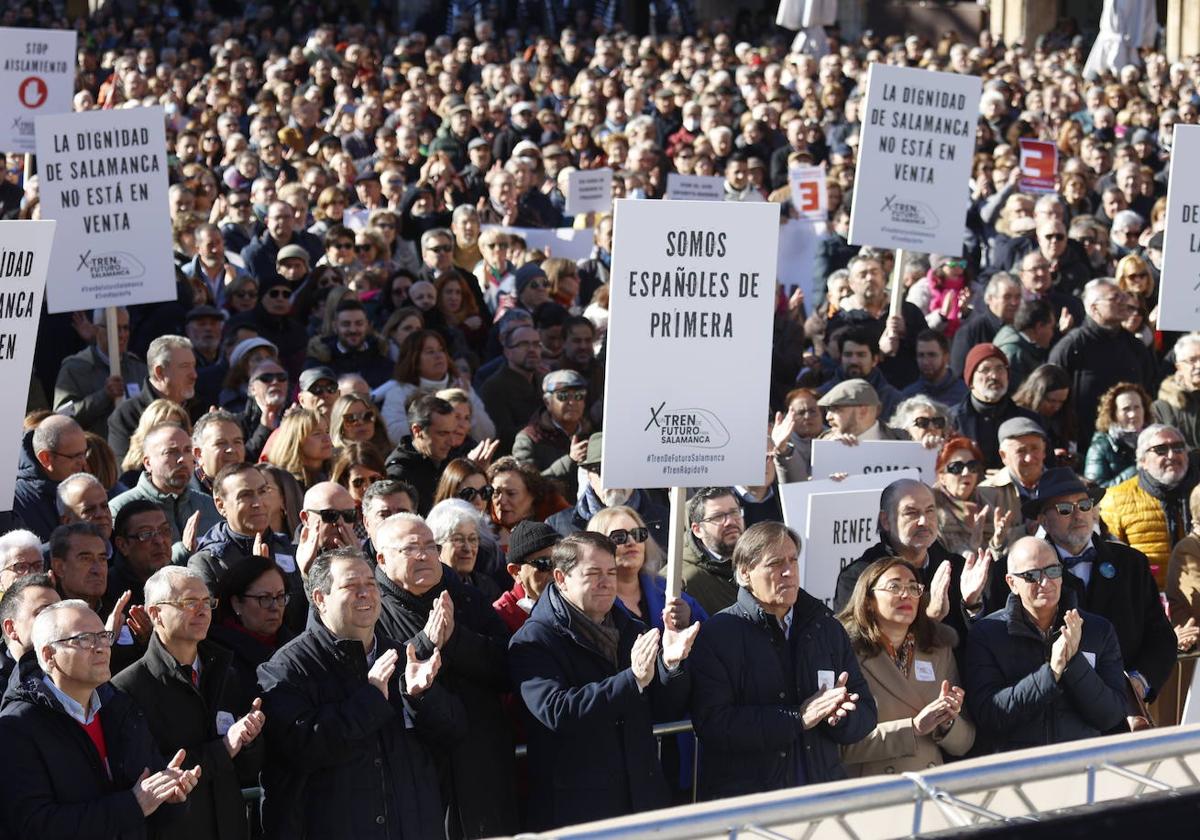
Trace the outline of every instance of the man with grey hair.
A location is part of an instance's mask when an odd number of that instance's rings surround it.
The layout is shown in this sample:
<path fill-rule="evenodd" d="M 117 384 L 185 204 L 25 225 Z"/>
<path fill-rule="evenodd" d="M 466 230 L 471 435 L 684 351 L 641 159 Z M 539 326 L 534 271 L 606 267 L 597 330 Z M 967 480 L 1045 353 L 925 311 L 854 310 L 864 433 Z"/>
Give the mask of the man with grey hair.
<path fill-rule="evenodd" d="M 151 341 L 147 353 L 148 375 L 138 395 L 121 403 L 111 415 L 108 424 L 108 439 L 118 463 L 123 459 L 129 447 L 129 441 L 143 412 L 156 399 L 163 398 L 184 406 L 194 418 L 198 414 L 190 404 L 194 396 L 197 379 L 197 364 L 190 340 L 180 335 L 163 335 Z"/>
<path fill-rule="evenodd" d="M 1129 313 L 1129 298 L 1111 279 L 1103 278 L 1088 282 L 1082 295 L 1087 317 L 1083 324 L 1067 333 L 1051 350 L 1049 361 L 1063 368 L 1072 378 L 1072 396 L 1077 406 L 1097 406 L 1104 391 L 1121 382 L 1131 382 L 1149 388 L 1156 379 L 1156 364 L 1150 349 L 1137 337 L 1120 326 Z M 1078 443 L 1080 451 L 1086 451 L 1094 430 L 1095 412 L 1085 411 L 1078 414 Z"/>
<path fill-rule="evenodd" d="M 198 572 L 169 565 L 155 572 L 145 583 L 146 609 L 153 628 L 146 651 L 139 660 L 113 677 L 112 684 L 135 699 L 142 708 L 159 752 L 165 757 L 181 747 L 187 754 L 185 761 L 200 766 L 199 786 L 190 795 L 187 823 L 173 830 L 171 837 L 220 840 L 245 837 L 245 816 L 241 788 L 255 781 L 262 762 L 263 741 L 258 738 L 265 720 L 257 699 L 250 708 L 242 708 L 247 689 L 240 684 L 231 651 L 206 639 L 216 604 Z"/>
<path fill-rule="evenodd" d="M 1003 601 L 1003 595 L 993 581 L 989 589 L 991 555 L 981 551 L 969 553 L 966 559 L 945 549 L 938 540 L 940 529 L 935 498 L 931 489 L 919 480 L 902 478 L 888 485 L 881 495 L 877 529 L 879 541 L 861 556 L 844 567 L 838 576 L 833 608 L 838 613 L 850 600 L 859 576 L 874 562 L 884 557 L 899 556 L 916 568 L 918 581 L 929 593 L 927 613 L 931 619 L 944 622 L 957 632 L 960 647 L 965 641 L 969 624 Z"/>
<path fill-rule="evenodd" d="M 45 571 L 45 564 L 42 551 L 42 541 L 32 532 L 21 528 L 6 533 L 0 536 L 0 594 L 8 590 L 18 578 Z"/>
<path fill-rule="evenodd" d="M 183 770 L 184 750 L 176 751 L 168 763 L 154 744 L 142 710 L 133 698 L 109 684 L 112 633 L 83 601 L 68 600 L 46 606 L 33 622 L 32 643 L 44 677 L 21 682 L 0 714 L 0 736 L 6 746 L 0 800 L 11 834 L 22 837 L 78 836 L 143 837 L 149 831 L 176 837 L 174 827 L 182 827 L 189 811 L 180 807 L 199 782 L 200 767 Z"/>
<path fill-rule="evenodd" d="M 1173 546 L 1191 531 L 1192 525 L 1189 498 L 1192 490 L 1200 481 L 1200 465 L 1177 428 L 1161 424 L 1150 424 L 1139 434 L 1137 445 L 1137 474 L 1110 488 L 1100 503 L 1101 515 L 1112 536 L 1145 554 L 1160 588 L 1164 587 L 1167 566 Z"/>
<path fill-rule="evenodd" d="M 137 396 L 148 371 L 144 363 L 128 351 L 130 324 L 128 309 L 117 307 L 118 343 L 120 355 L 120 374 L 111 376 L 108 336 L 104 309 L 94 309 L 91 319 L 95 339 L 89 346 L 65 359 L 57 375 L 53 404 L 56 411 L 71 416 L 86 430 L 103 436 L 107 435 L 109 418 L 118 400 Z"/>
<path fill-rule="evenodd" d="M 1021 287 L 1019 281 L 1006 272 L 996 272 L 988 282 L 984 290 L 982 307 L 977 307 L 958 329 L 951 344 L 950 367 L 959 376 L 964 372 L 967 354 L 974 345 L 991 343 L 1002 326 L 1012 323 L 1021 301 Z"/>
<path fill-rule="evenodd" d="M 1154 418 L 1157 422 L 1172 426 L 1179 430 L 1191 450 L 1200 449 L 1200 333 L 1194 332 L 1185 335 L 1176 342 L 1173 349 L 1175 373 L 1164 379 L 1159 388 L 1157 400 L 1153 403 L 1152 410 Z"/>
<path fill-rule="evenodd" d="M 388 637 L 415 645 L 418 658 L 427 659 L 437 650 L 441 650 L 443 686 L 464 705 L 468 723 L 466 737 L 448 752 L 445 761 L 449 775 L 449 821 L 463 837 L 478 837 L 512 833 L 518 824 L 513 783 L 515 738 L 500 699 L 508 683 L 508 632 L 486 596 L 439 560 L 439 543 L 446 544 L 456 537 L 457 524 L 473 521 L 476 527 L 465 538 L 479 539 L 479 514 L 470 503 L 455 500 L 437 505 L 428 524 L 415 514 L 397 513 L 385 520 L 375 532 L 376 564 L 375 575 L 381 598 L 380 630 Z"/>
<path fill-rule="evenodd" d="M 284 201 L 275 199 L 269 203 L 263 232 L 242 249 L 240 254 L 247 271 L 261 283 L 275 276 L 276 257 L 280 249 L 289 244 L 301 245 L 309 254 L 311 263 L 315 264 L 324 253 L 320 240 L 315 235 L 302 230 L 296 230 L 294 209 Z"/>
<path fill-rule="evenodd" d="M 76 421 L 63 415 L 55 414 L 45 418 L 35 428 L 24 435 L 17 465 L 13 512 L 44 542 L 59 523 L 57 504 L 57 487 L 62 480 L 87 468 L 87 442 L 83 430 Z"/>
<path fill-rule="evenodd" d="M 56 501 L 60 524 L 70 524 L 76 522 L 88 522 L 97 527 L 106 540 L 111 540 L 113 529 L 113 518 L 109 506 L 108 494 L 101 482 L 90 473 L 80 472 L 69 476 L 60 483 L 56 490 Z"/>

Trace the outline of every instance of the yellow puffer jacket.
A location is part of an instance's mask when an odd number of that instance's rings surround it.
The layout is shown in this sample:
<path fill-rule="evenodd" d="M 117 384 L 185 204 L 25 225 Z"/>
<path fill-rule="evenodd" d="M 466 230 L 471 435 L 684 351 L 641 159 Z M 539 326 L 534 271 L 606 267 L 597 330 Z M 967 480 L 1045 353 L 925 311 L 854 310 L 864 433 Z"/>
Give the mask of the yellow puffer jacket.
<path fill-rule="evenodd" d="M 1166 516 L 1160 502 L 1141 487 L 1136 475 L 1108 489 L 1099 506 L 1102 518 L 1113 536 L 1145 554 L 1149 560 L 1154 578 L 1161 591 L 1164 585 L 1171 548 Z"/>

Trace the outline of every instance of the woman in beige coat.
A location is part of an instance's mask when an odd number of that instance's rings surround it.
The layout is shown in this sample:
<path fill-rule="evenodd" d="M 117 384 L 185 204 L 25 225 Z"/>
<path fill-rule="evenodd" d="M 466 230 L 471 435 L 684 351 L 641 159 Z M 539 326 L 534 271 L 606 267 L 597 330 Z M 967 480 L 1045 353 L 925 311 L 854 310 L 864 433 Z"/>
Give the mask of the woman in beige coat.
<path fill-rule="evenodd" d="M 943 754 L 963 756 L 974 743 L 975 728 L 962 711 L 964 697 L 953 653 L 956 637 L 954 630 L 928 617 L 924 586 L 918 582 L 915 568 L 898 557 L 885 557 L 871 564 L 859 578 L 852 597 L 839 617 L 846 629 L 878 707 L 878 725 L 865 739 L 843 750 L 843 760 L 851 776 L 917 771 L 943 764 Z"/>

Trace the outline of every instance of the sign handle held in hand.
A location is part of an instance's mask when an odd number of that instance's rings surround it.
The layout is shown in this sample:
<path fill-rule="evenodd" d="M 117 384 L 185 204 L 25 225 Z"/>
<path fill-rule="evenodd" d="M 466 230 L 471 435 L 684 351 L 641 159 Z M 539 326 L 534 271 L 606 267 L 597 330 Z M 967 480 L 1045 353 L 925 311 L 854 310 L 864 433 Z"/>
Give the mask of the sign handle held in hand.
<path fill-rule="evenodd" d="M 670 601 L 681 596 L 682 589 L 682 558 L 684 542 L 688 533 L 685 513 L 686 503 L 686 490 L 681 487 L 671 487 L 669 491 L 670 511 L 668 531 L 667 576 L 666 599 Z"/>
<path fill-rule="evenodd" d="M 890 316 L 897 316 L 901 314 L 902 305 L 904 301 L 903 276 L 903 263 L 905 256 L 904 248 L 895 250 L 891 295 Z"/>

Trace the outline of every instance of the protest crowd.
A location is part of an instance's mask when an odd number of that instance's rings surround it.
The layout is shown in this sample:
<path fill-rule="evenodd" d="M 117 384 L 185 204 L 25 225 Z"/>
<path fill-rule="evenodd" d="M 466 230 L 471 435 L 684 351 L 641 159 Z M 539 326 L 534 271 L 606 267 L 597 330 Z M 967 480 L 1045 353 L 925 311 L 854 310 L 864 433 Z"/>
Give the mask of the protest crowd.
<path fill-rule="evenodd" d="M 0 838 L 474 838 L 541 830 L 693 801 L 885 773 L 1177 722 L 1177 660 L 1200 636 L 1200 335 L 1156 329 L 1173 127 L 1200 122 L 1200 58 L 1171 63 L 1152 48 L 1085 76 L 1086 46 L 1069 19 L 1025 47 L 964 35 L 803 39 L 751 16 L 696 22 L 687 3 L 657 3 L 639 20 L 622 20 L 617 2 L 442 4 L 401 34 L 381 9 L 189 3 L 111 4 L 78 24 L 75 111 L 164 106 L 177 298 L 116 309 L 114 345 L 104 309 L 41 315 L 12 513 L 1 513 Z M 779 287 L 771 332 L 770 404 L 761 406 L 764 470 L 760 484 L 688 489 L 680 597 L 669 597 L 664 570 L 672 517 L 662 488 L 609 487 L 602 472 L 604 405 L 613 212 L 566 213 L 571 172 L 611 168 L 613 199 L 662 200 L 671 174 L 721 177 L 725 201 L 775 203 L 781 224 L 797 217 L 788 170 L 799 163 L 825 169 L 828 207 L 807 290 Z M 874 62 L 982 78 L 962 253 L 896 253 L 848 243 L 867 69 Z M 840 569 L 831 599 L 806 592 L 798 563 L 803 538 L 784 523 L 781 486 L 814 479 L 813 442 L 915 441 L 936 453 L 936 481 L 893 480 L 880 495 L 876 544 Z M 10 153 L 0 191 L 4 219 L 41 219 L 37 170 Z M 1039 194 L 1021 188 L 1020 138 L 1051 140 L 1058 148 L 1058 184 Z M 72 28 L 57 3 L 10 2 L 0 26 Z M 529 240 L 544 230 L 582 231 L 590 250 L 574 259 Z M 695 731 L 655 741 L 653 725 L 681 719 Z M 261 788 L 261 818 L 248 825 L 242 789 Z M 692 371 L 698 393 L 740 372 Z M 893 311 L 888 285 L 899 282 L 904 303 Z"/>

